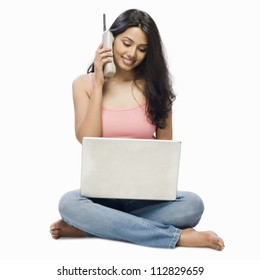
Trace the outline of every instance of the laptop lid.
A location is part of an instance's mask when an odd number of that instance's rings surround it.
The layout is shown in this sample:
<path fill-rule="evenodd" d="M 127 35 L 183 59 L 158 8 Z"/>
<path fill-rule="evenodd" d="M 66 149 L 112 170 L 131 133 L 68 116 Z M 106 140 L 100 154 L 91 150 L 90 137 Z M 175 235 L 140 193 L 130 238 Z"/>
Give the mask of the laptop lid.
<path fill-rule="evenodd" d="M 82 196 L 104 198 L 133 199 L 166 200 L 175 200 L 178 182 L 181 142 L 172 140 L 140 139 L 92 137 L 84 137 L 82 144 L 81 183 L 80 187 Z"/>

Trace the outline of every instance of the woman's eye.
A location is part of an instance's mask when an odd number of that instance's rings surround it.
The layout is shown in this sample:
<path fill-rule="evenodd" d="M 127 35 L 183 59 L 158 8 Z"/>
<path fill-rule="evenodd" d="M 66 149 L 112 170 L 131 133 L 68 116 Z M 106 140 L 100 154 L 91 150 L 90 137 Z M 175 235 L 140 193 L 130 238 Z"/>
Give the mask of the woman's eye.
<path fill-rule="evenodd" d="M 148 51 L 147 50 L 147 48 L 139 48 L 139 51 L 144 52 Z"/>
<path fill-rule="evenodd" d="M 131 45 L 129 42 L 123 41 L 123 44 L 128 47 Z"/>

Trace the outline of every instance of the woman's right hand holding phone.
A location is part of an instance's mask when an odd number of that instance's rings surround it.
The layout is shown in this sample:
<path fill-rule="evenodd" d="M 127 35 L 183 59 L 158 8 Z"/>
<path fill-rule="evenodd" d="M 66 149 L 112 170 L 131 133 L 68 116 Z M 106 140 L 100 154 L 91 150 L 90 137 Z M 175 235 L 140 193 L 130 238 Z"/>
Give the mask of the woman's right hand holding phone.
<path fill-rule="evenodd" d="M 94 62 L 94 65 L 95 81 L 98 83 L 103 85 L 106 79 L 104 76 L 104 71 L 103 73 L 104 65 L 107 63 L 112 61 L 111 57 L 112 58 L 113 57 L 112 50 L 109 48 L 104 48 L 102 43 L 101 43 L 96 51 Z"/>

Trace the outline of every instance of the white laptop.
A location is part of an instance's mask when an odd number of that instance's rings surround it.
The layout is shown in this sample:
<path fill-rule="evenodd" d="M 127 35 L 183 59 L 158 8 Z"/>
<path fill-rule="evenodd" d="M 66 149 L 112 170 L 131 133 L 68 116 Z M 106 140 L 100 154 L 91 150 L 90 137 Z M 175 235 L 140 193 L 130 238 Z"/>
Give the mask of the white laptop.
<path fill-rule="evenodd" d="M 84 137 L 82 144 L 81 183 L 81 195 L 86 197 L 126 199 L 163 200 L 175 200 L 178 182 L 181 142 L 172 140 L 140 139 L 92 137 Z"/>

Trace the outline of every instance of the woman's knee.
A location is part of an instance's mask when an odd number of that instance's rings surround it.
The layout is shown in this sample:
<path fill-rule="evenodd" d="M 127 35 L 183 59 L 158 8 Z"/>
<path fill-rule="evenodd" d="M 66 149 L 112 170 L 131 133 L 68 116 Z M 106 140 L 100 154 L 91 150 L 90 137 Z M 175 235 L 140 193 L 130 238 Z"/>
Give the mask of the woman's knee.
<path fill-rule="evenodd" d="M 204 205 L 203 201 L 200 196 L 195 193 L 191 192 L 185 192 L 186 208 L 186 216 L 185 218 L 186 222 L 186 226 L 184 227 L 195 227 L 199 222 L 204 211 Z"/>
<path fill-rule="evenodd" d="M 192 210 L 197 216 L 201 216 L 203 214 L 204 210 L 204 205 L 203 201 L 199 195 L 195 193 L 191 192 L 188 192 L 188 197 L 189 195 L 188 199 L 190 200 L 190 207 L 194 208 Z"/>
<path fill-rule="evenodd" d="M 76 206 L 79 196 L 79 190 L 74 190 L 76 191 L 70 191 L 66 193 L 60 198 L 58 207 L 59 209 L 59 211 L 62 217 L 66 216 L 66 213 L 67 215 L 69 211 L 70 212 L 78 208 Z"/>

